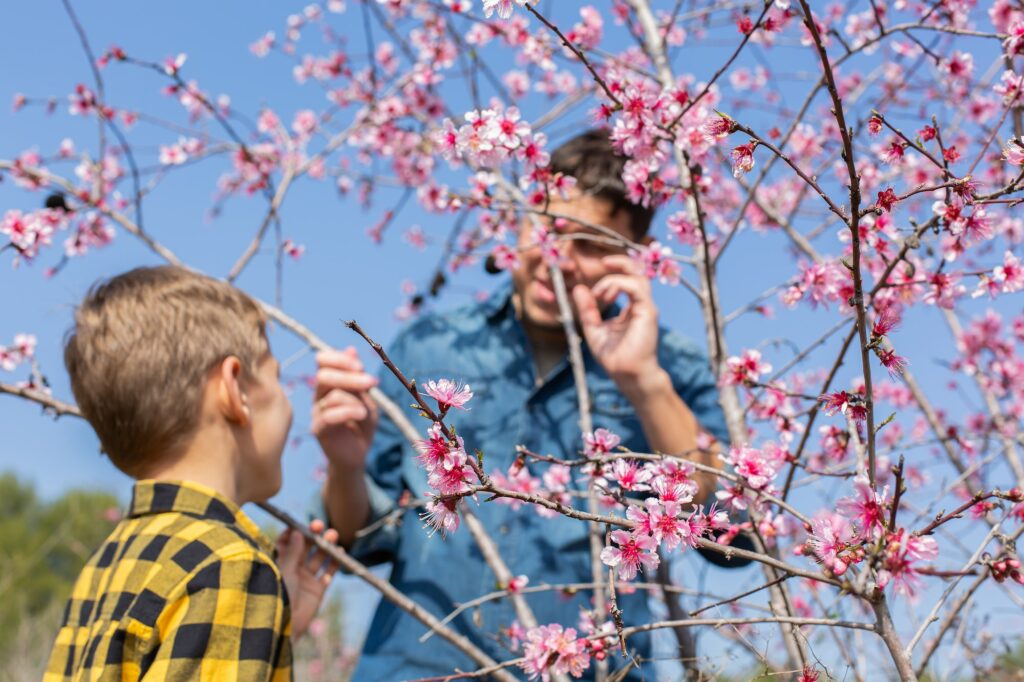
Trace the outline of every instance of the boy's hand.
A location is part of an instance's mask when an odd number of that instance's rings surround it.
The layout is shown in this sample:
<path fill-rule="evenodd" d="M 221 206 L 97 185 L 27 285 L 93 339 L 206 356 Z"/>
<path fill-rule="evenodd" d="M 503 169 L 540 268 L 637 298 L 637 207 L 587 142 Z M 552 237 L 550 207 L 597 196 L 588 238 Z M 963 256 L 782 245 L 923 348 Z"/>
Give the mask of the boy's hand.
<path fill-rule="evenodd" d="M 289 596 L 292 626 L 292 637 L 296 640 L 307 631 L 316 614 L 337 567 L 322 550 L 311 551 L 316 547 L 300 533 L 289 528 L 282 532 L 276 543 L 279 567 Z M 332 528 L 324 531 L 325 523 L 315 520 L 310 523 L 310 530 L 321 535 L 328 543 L 335 544 L 338 539 L 338 532 Z"/>
<path fill-rule="evenodd" d="M 333 350 L 319 352 L 316 357 L 318 367 L 312 412 L 312 432 L 317 438 L 330 465 L 338 467 L 347 472 L 362 471 L 377 425 L 379 416 L 378 408 L 367 392 L 379 382 L 376 377 L 366 372 L 354 348 L 350 346 L 343 351 Z"/>

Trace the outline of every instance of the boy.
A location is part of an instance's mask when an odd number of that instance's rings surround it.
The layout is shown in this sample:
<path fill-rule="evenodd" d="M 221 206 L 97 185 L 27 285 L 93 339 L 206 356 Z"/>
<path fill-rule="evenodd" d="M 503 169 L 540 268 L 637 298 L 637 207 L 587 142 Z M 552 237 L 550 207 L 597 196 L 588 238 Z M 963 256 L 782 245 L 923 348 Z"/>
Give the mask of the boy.
<path fill-rule="evenodd" d="M 65 359 L 75 399 L 115 466 L 136 480 L 129 512 L 87 564 L 74 586 L 44 679 L 285 680 L 291 677 L 291 637 L 305 632 L 336 569 L 321 552 L 312 552 L 300 534 L 287 532 L 278 540 L 279 564 L 269 541 L 239 507 L 246 502 L 267 500 L 281 488 L 280 460 L 292 419 L 292 410 L 279 380 L 279 366 L 269 352 L 263 311 L 252 299 L 230 285 L 178 267 L 137 268 L 93 287 L 75 313 L 75 325 L 65 345 Z"/>

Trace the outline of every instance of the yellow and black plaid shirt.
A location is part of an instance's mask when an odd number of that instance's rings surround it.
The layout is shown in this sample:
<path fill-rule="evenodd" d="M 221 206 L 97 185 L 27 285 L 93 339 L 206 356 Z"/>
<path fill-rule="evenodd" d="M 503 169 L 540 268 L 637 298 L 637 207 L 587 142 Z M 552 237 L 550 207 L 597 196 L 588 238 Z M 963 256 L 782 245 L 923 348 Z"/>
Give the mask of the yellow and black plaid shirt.
<path fill-rule="evenodd" d="M 45 680 L 291 680 L 290 613 L 286 591 L 268 539 L 236 505 L 208 488 L 187 482 L 137 481 L 129 513 L 86 565 L 76 583 L 46 671 Z"/>

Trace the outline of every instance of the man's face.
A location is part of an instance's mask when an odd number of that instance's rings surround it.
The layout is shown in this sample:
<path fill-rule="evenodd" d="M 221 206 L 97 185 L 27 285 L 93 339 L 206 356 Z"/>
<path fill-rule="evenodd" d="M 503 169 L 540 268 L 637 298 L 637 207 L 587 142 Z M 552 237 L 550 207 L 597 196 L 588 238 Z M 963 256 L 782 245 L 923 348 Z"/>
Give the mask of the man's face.
<path fill-rule="evenodd" d="M 534 238 L 534 219 L 526 215 L 519 234 L 521 266 L 513 271 L 513 284 L 519 300 L 519 313 L 524 321 L 538 328 L 551 330 L 562 329 L 558 305 L 551 281 L 549 267 L 545 262 Z M 574 189 L 568 200 L 551 199 L 548 210 L 552 214 L 564 216 L 568 219 L 564 226 L 551 228 L 552 219 L 544 217 L 539 219 L 554 235 L 579 234 L 602 235 L 574 221 L 605 226 L 629 240 L 635 240 L 627 211 L 619 211 L 613 215 L 613 204 L 607 200 L 579 193 Z M 625 253 L 627 249 L 610 243 L 583 239 L 558 240 L 559 248 L 564 257 L 560 266 L 569 293 L 577 283 L 592 289 L 597 282 L 609 272 L 602 259 L 606 256 Z"/>

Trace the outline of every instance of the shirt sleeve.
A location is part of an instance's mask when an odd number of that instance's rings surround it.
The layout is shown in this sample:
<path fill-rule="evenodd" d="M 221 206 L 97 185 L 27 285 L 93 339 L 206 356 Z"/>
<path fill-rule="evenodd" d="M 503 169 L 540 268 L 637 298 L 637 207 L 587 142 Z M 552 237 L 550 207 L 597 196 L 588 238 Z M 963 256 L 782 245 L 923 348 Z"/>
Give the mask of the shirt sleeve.
<path fill-rule="evenodd" d="M 291 679 L 292 656 L 290 638 L 291 625 L 287 594 L 279 572 L 270 558 L 255 551 L 226 558 L 217 558 L 205 563 L 189 577 L 183 589 L 169 600 L 156 622 L 152 649 L 144 655 L 150 662 L 144 680 L 168 680 L 173 681 L 230 679 L 283 682 Z"/>
<path fill-rule="evenodd" d="M 702 429 L 711 434 L 727 448 L 729 443 L 729 436 L 724 414 L 720 404 L 718 387 L 707 358 L 695 345 L 670 332 L 665 337 L 665 342 L 662 349 L 662 364 L 670 373 L 676 392 L 693 413 Z"/>
<path fill-rule="evenodd" d="M 398 547 L 399 537 L 398 518 L 391 522 L 380 522 L 395 511 L 406 486 L 402 473 L 402 459 L 408 442 L 398 427 L 382 412 L 367 460 L 366 482 L 371 513 L 367 525 L 374 528 L 370 532 L 359 535 L 348 551 L 353 558 L 369 566 L 393 561 Z M 386 367 L 382 367 L 379 373 L 381 391 L 400 407 L 404 407 L 412 401 L 410 394 Z M 406 347 L 409 331 L 399 335 L 387 350 L 390 358 L 401 369 L 408 372 Z M 309 512 L 314 518 L 328 519 L 321 493 L 317 491 Z"/>

